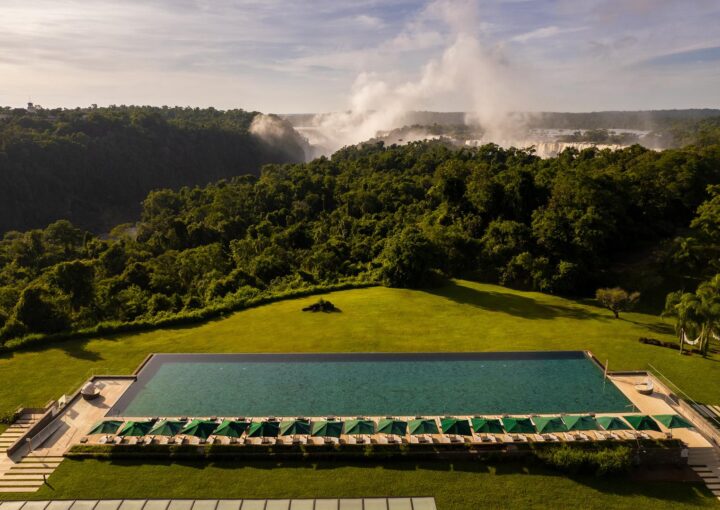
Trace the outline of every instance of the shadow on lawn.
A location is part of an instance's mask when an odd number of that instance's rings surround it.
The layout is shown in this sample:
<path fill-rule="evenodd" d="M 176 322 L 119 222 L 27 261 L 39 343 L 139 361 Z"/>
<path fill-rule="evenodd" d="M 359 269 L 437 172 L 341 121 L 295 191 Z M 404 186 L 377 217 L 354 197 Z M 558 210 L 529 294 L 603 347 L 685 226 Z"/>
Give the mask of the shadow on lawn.
<path fill-rule="evenodd" d="M 460 304 L 469 305 L 489 311 L 500 312 L 529 319 L 546 319 L 565 318 L 581 320 L 593 319 L 600 320 L 609 320 L 610 316 L 574 306 L 550 305 L 542 303 L 532 298 L 515 294 L 495 291 L 490 292 L 477 290 L 470 287 L 463 286 L 453 282 L 440 288 L 427 290 L 428 293 L 445 298 Z"/>
<path fill-rule="evenodd" d="M 0 350 L 0 359 L 11 359 L 15 353 L 34 353 L 46 351 L 50 349 L 58 349 L 63 351 L 68 355 L 74 358 L 86 361 L 95 362 L 101 361 L 105 359 L 99 352 L 93 351 L 87 349 L 87 343 L 93 338 L 72 338 L 68 339 L 45 340 L 41 339 L 30 341 L 22 345 L 8 349 Z M 115 340 L 117 338 L 103 337 L 108 340 Z"/>

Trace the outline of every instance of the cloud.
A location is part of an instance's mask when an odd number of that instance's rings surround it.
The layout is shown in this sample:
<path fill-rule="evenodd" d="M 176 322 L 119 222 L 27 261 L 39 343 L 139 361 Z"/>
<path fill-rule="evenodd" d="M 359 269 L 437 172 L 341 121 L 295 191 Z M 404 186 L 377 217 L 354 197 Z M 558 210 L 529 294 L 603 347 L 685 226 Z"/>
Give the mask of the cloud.
<path fill-rule="evenodd" d="M 712 64 L 720 62 L 720 46 L 713 46 L 709 47 L 699 48 L 657 55 L 646 59 L 636 64 L 641 67 L 670 67 L 674 69 L 687 66 Z"/>
<path fill-rule="evenodd" d="M 562 29 L 556 26 L 548 26 L 546 27 L 539 28 L 532 31 L 517 35 L 511 38 L 510 41 L 523 43 L 534 40 L 550 38 L 562 34 L 572 33 L 586 30 L 586 27 L 582 27 L 566 28 Z"/>
<path fill-rule="evenodd" d="M 271 111 L 327 111 L 347 108 L 347 97 L 359 73 L 377 76 L 391 87 L 418 80 L 426 63 L 441 60 L 444 51 L 453 45 L 460 33 L 476 40 L 487 54 L 525 70 L 521 81 L 533 89 L 538 109 L 594 108 L 637 99 L 637 107 L 672 107 L 687 97 L 718 107 L 718 77 L 692 62 L 716 65 L 712 48 L 720 45 L 716 36 L 720 18 L 720 3 L 715 0 L 467 0 L 319 0 L 300 2 L 285 0 L 1 0 L 0 5 L 0 75 L 2 79 L 1 103 L 22 104 L 30 93 L 41 103 L 67 105 L 110 102 L 210 103 Z M 655 95 L 631 94 L 641 79 L 647 83 L 674 70 L 687 76 L 671 90 L 657 90 Z M 437 109 L 473 108 L 471 95 L 447 95 L 430 102 Z M 161 96 L 154 83 L 163 83 Z M 622 79 L 630 89 L 616 86 Z M 594 94 L 583 93 L 591 86 Z"/>

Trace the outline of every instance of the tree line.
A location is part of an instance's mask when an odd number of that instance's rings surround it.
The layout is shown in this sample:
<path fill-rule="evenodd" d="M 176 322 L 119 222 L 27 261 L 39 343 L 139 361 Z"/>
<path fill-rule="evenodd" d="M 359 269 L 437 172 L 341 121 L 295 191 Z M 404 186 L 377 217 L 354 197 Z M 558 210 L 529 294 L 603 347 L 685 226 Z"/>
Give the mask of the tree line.
<path fill-rule="evenodd" d="M 720 165 L 720 146 L 695 147 L 657 152 L 634 146 L 622 150 L 568 149 L 553 159 L 539 159 L 531 150 L 503 149 L 495 145 L 461 149 L 437 141 L 385 147 L 381 142 L 354 146 L 304 164 L 266 165 L 259 176 L 245 175 L 199 187 L 152 191 L 144 200 L 139 222 L 119 225 L 101 238 L 62 219 L 43 229 L 7 232 L 0 243 L 0 335 L 3 339 L 76 330 L 100 324 L 161 320 L 266 295 L 345 282 L 375 282 L 398 287 L 426 287 L 449 277 L 469 277 L 516 287 L 574 296 L 591 296 L 599 286 L 627 285 L 627 278 L 618 268 L 650 252 L 652 260 L 636 287 L 647 283 L 663 289 L 663 282 L 694 292 L 698 282 L 717 274 Z"/>

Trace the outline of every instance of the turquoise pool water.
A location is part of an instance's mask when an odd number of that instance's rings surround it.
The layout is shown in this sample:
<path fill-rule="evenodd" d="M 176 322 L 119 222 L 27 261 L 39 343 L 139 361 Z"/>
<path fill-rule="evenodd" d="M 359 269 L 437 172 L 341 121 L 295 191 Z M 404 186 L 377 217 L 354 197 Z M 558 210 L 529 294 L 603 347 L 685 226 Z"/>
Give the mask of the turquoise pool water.
<path fill-rule="evenodd" d="M 138 378 L 108 414 L 116 416 L 256 416 L 445 415 L 610 412 L 630 411 L 630 402 L 610 381 L 604 382 L 600 369 L 581 352 L 529 353 L 282 355 L 155 355 L 139 373 Z"/>

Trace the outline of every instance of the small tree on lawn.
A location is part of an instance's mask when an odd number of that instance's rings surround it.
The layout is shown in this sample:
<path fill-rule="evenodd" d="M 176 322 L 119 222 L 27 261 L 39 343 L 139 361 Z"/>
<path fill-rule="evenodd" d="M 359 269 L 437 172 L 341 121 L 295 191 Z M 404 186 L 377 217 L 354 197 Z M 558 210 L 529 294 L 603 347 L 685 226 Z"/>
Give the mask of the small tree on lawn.
<path fill-rule="evenodd" d="M 626 311 L 632 308 L 638 300 L 640 296 L 639 292 L 628 293 L 628 291 L 618 287 L 613 288 L 605 288 L 597 289 L 596 294 L 596 300 L 604 307 L 613 312 L 615 318 L 619 318 L 619 313 L 622 311 Z"/>

